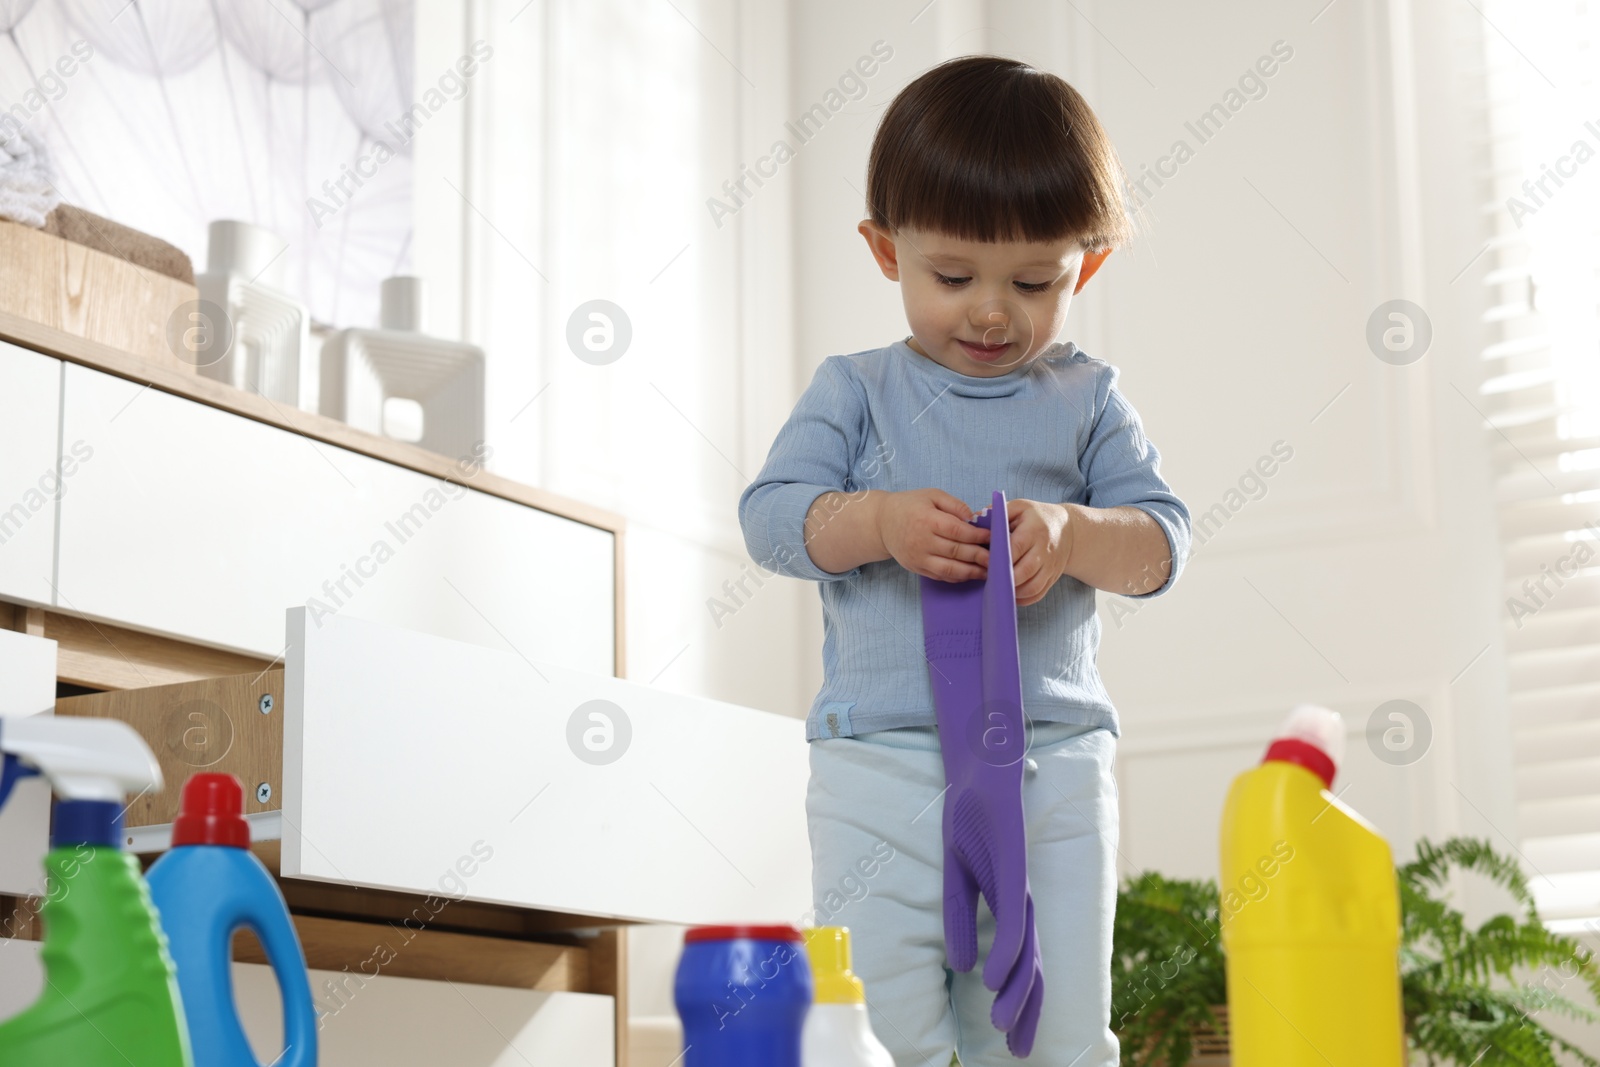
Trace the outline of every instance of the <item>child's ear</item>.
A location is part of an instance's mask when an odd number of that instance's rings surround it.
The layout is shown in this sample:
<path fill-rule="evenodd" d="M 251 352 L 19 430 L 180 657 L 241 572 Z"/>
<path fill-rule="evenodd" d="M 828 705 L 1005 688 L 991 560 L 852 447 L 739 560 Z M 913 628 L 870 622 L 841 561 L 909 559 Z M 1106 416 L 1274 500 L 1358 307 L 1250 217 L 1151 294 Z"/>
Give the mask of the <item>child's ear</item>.
<path fill-rule="evenodd" d="M 1074 295 L 1080 292 L 1089 279 L 1096 273 L 1105 260 L 1114 249 L 1108 248 L 1099 252 L 1086 252 L 1084 256 L 1080 274 L 1074 291 Z"/>
<path fill-rule="evenodd" d="M 885 277 L 893 281 L 900 281 L 896 248 L 893 238 L 881 227 L 869 218 L 859 223 L 858 230 L 865 239 L 873 256 Z"/>

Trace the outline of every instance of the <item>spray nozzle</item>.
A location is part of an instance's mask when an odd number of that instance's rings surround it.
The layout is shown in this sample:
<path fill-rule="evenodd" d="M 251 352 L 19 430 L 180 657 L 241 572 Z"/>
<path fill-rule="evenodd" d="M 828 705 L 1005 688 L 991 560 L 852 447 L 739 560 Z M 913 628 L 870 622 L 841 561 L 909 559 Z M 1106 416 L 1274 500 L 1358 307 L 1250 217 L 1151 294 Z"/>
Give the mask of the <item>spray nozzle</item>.
<path fill-rule="evenodd" d="M 150 748 L 132 727 L 118 720 L 48 716 L 0 717 L 0 754 L 4 754 L 0 772 L 0 805 L 4 804 L 17 781 L 35 775 L 44 775 L 59 799 L 122 802 L 126 794 L 162 788 L 161 770 Z"/>

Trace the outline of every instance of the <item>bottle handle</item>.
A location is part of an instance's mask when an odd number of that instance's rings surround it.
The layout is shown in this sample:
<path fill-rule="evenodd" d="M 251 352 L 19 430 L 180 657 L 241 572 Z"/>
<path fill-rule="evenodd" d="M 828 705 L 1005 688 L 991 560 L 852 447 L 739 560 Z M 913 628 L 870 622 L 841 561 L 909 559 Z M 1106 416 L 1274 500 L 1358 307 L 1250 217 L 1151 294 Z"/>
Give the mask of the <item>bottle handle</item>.
<path fill-rule="evenodd" d="M 264 916 L 247 915 L 243 922 L 261 941 L 277 981 L 283 1012 L 284 1051 L 272 1063 L 272 1067 L 316 1067 L 318 1061 L 317 1038 L 317 1022 L 304 954 L 291 922 L 285 912 L 271 911 Z"/>

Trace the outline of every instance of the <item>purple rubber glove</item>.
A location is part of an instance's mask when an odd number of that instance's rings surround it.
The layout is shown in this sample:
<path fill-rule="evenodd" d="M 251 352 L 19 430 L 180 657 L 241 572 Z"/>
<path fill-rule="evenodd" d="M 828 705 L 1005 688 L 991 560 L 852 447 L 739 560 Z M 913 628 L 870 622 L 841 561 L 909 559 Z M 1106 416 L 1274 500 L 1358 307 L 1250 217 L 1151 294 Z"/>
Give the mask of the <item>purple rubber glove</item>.
<path fill-rule="evenodd" d="M 991 508 L 972 521 L 991 530 L 988 578 L 958 583 L 921 579 L 924 636 L 948 789 L 944 806 L 946 950 L 951 966 L 964 973 L 976 965 L 976 914 L 980 892 L 995 917 L 997 931 L 982 973 L 985 986 L 998 992 L 990 1020 L 1007 1035 L 1008 1048 L 1019 1058 L 1029 1055 L 1042 1008 L 1043 982 L 1028 880 L 1022 782 L 1026 744 L 1017 635 L 1015 594 L 1005 497 L 996 491 Z"/>

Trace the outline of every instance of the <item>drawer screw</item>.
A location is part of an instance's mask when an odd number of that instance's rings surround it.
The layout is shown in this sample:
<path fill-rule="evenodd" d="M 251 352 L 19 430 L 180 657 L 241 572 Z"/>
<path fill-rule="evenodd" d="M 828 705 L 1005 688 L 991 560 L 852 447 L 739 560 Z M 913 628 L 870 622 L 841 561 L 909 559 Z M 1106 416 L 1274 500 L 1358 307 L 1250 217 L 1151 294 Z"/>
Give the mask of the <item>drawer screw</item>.
<path fill-rule="evenodd" d="M 256 798 L 259 802 L 264 803 L 268 802 L 272 795 L 272 789 L 270 783 L 262 782 L 256 787 Z"/>
<path fill-rule="evenodd" d="M 258 703 L 259 711 L 263 714 L 270 714 L 274 706 L 274 698 L 271 693 L 267 693 L 260 696 Z"/>

